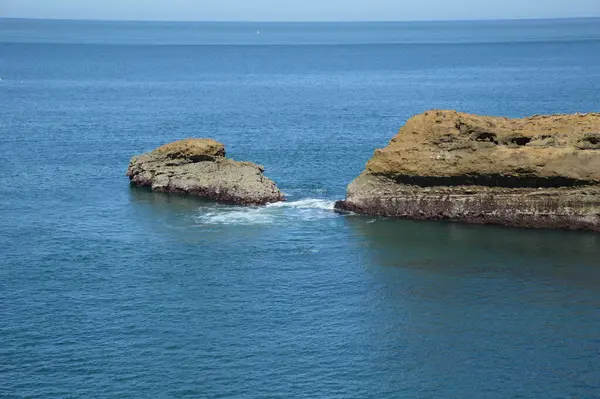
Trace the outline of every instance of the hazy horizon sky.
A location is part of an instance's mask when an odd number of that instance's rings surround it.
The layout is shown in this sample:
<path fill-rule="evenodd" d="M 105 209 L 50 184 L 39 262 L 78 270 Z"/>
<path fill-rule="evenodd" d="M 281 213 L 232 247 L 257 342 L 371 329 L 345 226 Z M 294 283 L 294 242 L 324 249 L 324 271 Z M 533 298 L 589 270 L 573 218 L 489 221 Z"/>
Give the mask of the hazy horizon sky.
<path fill-rule="evenodd" d="M 0 0 L 0 16 L 13 18 L 136 20 L 187 21 L 321 21 L 388 20 L 406 21 L 417 20 L 448 20 L 544 18 L 600 17 L 600 0 L 509 0 L 486 2 L 479 0 L 425 0 L 409 1 L 387 0 L 231 0 L 101 0 Z"/>

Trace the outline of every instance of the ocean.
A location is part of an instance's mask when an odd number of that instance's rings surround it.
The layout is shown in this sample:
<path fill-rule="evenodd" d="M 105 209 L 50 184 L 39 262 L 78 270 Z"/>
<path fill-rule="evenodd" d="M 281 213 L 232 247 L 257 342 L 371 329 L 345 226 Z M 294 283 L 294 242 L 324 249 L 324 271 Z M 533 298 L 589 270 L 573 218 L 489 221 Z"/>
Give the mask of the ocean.
<path fill-rule="evenodd" d="M 388 219 L 336 214 L 332 207 L 377 148 L 383 148 L 410 116 L 433 108 L 512 117 L 600 110 L 600 19 L 457 22 L 371 23 L 147 23 L 0 19 L 0 398 L 515 398 L 600 398 L 600 235 L 584 232 L 535 230 Z M 211 137 L 224 143 L 231 158 L 264 164 L 266 172 L 286 194 L 289 201 L 264 207 L 233 207 L 131 187 L 124 174 L 131 157 L 168 142 L 189 137 Z"/>

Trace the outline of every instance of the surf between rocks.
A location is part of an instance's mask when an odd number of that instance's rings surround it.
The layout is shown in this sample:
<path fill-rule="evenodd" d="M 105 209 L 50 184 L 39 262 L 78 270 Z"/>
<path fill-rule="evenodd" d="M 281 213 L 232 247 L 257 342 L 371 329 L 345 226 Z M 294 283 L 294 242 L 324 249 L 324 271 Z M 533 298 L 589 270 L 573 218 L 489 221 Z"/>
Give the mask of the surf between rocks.
<path fill-rule="evenodd" d="M 205 225 L 263 225 L 283 223 L 298 221 L 311 221 L 337 217 L 338 216 L 334 211 L 334 201 L 308 198 L 294 201 L 280 202 L 269 204 L 263 207 L 248 207 L 242 208 L 233 206 L 219 205 L 215 204 L 214 206 L 201 208 L 195 217 L 200 224 Z"/>

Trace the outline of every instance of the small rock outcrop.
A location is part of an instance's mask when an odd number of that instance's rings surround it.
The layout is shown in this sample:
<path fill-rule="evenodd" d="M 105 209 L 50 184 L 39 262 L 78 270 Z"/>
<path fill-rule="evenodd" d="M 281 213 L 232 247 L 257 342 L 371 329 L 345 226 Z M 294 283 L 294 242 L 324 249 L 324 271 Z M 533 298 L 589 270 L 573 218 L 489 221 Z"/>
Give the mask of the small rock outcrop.
<path fill-rule="evenodd" d="M 417 219 L 444 219 L 471 223 L 492 224 L 540 228 L 562 228 L 600 231 L 600 113 L 541 116 L 518 119 L 479 116 L 456 112 L 434 110 L 412 117 L 385 148 L 376 150 L 363 172 L 348 186 L 346 200 L 336 203 L 336 209 L 365 214 Z"/>
<path fill-rule="evenodd" d="M 149 186 L 154 191 L 184 193 L 209 199 L 224 203 L 242 205 L 260 205 L 284 200 L 284 196 L 274 183 L 263 175 L 264 170 L 262 166 L 248 162 L 240 162 L 225 158 L 225 149 L 224 145 L 212 139 L 191 138 L 164 145 L 148 153 L 132 157 L 126 174 L 130 179 L 131 183 L 140 186 Z"/>

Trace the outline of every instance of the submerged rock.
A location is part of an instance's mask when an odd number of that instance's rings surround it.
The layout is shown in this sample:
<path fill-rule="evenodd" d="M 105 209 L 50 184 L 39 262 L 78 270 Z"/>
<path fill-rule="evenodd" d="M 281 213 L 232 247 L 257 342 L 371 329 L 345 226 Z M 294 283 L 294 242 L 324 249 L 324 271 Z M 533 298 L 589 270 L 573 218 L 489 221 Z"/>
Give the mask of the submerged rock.
<path fill-rule="evenodd" d="M 362 173 L 348 186 L 346 200 L 336 202 L 336 209 L 372 215 L 381 215 L 417 219 L 445 219 L 462 222 L 544 228 L 564 228 L 600 231 L 600 113 L 542 116 L 519 119 L 477 116 L 453 111 L 434 111 L 412 117 L 385 148 L 377 150 Z"/>
<path fill-rule="evenodd" d="M 262 166 L 248 162 L 240 162 L 225 158 L 225 148 L 223 144 L 211 139 L 190 138 L 164 145 L 148 153 L 132 157 L 126 174 L 130 179 L 132 184 L 151 187 L 153 191 L 185 193 L 225 203 L 244 205 L 260 205 L 284 200 L 284 196 L 273 182 L 263 175 L 264 170 Z"/>

